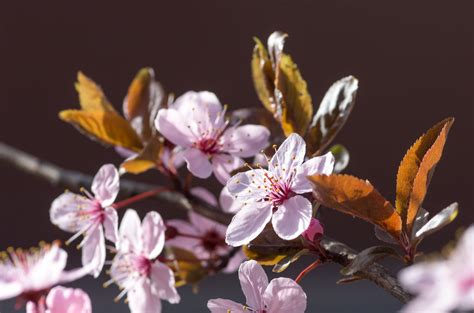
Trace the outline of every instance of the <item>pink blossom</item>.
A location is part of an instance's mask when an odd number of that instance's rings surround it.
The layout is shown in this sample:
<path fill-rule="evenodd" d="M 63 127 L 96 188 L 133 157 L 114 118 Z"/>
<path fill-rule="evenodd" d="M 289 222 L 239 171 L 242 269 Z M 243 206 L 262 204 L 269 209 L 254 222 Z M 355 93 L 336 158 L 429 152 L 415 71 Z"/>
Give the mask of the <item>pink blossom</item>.
<path fill-rule="evenodd" d="M 324 231 L 323 227 L 319 220 L 315 218 L 312 218 L 309 227 L 303 232 L 302 236 L 308 241 L 312 243 L 323 235 Z"/>
<path fill-rule="evenodd" d="M 232 247 L 225 244 L 225 235 L 227 227 L 221 224 L 195 213 L 190 212 L 188 216 L 189 222 L 179 219 L 169 220 L 166 222 L 168 229 L 172 229 L 171 233 L 174 234 L 171 239 L 166 241 L 166 246 L 175 247 L 190 251 L 198 258 L 203 260 L 208 259 L 214 256 L 223 256 L 227 255 L 232 251 Z M 217 201 L 213 194 L 206 189 L 201 187 L 192 188 L 190 193 L 212 205 L 216 207 Z M 223 272 L 227 273 L 231 273 L 236 271 L 241 263 L 246 258 L 242 250 L 239 250 L 229 261 Z"/>
<path fill-rule="evenodd" d="M 158 213 L 154 211 L 147 213 L 142 223 L 136 211 L 129 209 L 126 212 L 122 220 L 119 231 L 120 240 L 120 244 L 118 252 L 112 262 L 111 271 L 111 279 L 107 284 L 113 282 L 117 283 L 122 290 L 117 299 L 122 298 L 126 293 L 129 306 L 132 313 L 151 312 L 161 312 L 161 299 L 167 300 L 171 303 L 178 303 L 180 298 L 175 288 L 175 279 L 172 270 L 164 264 L 158 261 L 158 256 L 163 250 L 165 238 L 165 226 L 161 217 Z"/>
<path fill-rule="evenodd" d="M 236 201 L 232 195 L 230 193 L 226 185 L 221 191 L 219 198 L 219 203 L 223 211 L 229 213 L 237 213 L 243 207 L 243 203 L 239 202 L 241 201 Z"/>
<path fill-rule="evenodd" d="M 465 232 L 456 247 L 447 260 L 418 263 L 402 270 L 399 274 L 399 279 L 402 285 L 408 291 L 418 295 L 414 299 L 405 306 L 402 311 L 406 313 L 413 312 L 450 312 L 456 309 L 468 311 L 474 309 L 474 225 L 472 225 Z"/>
<path fill-rule="evenodd" d="M 242 264 L 239 269 L 239 278 L 242 290 L 246 298 L 246 306 L 230 300 L 224 299 L 212 299 L 208 301 L 208 308 L 213 313 L 245 312 L 268 313 L 302 313 L 306 310 L 307 302 L 307 298 L 305 293 L 299 285 L 291 279 L 282 277 L 274 279 L 269 283 L 267 276 L 261 266 L 253 259 Z"/>
<path fill-rule="evenodd" d="M 227 230 L 226 242 L 233 246 L 239 246 L 248 243 L 260 234 L 267 223 L 271 220 L 274 229 L 278 236 L 286 240 L 294 239 L 300 235 L 308 228 L 312 215 L 312 206 L 310 201 L 301 195 L 313 191 L 307 176 L 317 174 L 330 174 L 334 166 L 334 156 L 330 153 L 319 157 L 315 157 L 304 162 L 306 145 L 303 139 L 297 134 L 291 134 L 282 144 L 269 162 L 268 170 L 260 168 L 240 173 L 231 178 L 226 185 L 231 195 L 235 197 L 236 201 L 243 203 L 243 207 L 233 218 Z"/>
<path fill-rule="evenodd" d="M 85 235 L 82 241 L 79 245 L 82 249 L 82 261 L 83 265 L 91 263 L 95 264 L 95 269 L 92 274 L 96 277 L 101 273 L 106 257 L 105 238 L 116 244 L 117 239 L 117 231 L 118 217 L 115 209 L 111 207 L 119 191 L 119 174 L 116 168 L 110 164 L 106 164 L 101 167 L 95 176 L 92 183 L 92 188 L 93 195 L 85 191 L 87 197 L 68 192 L 66 192 L 53 201 L 50 211 L 50 216 L 51 222 L 63 230 L 69 232 L 76 233 L 68 240 L 67 244 L 82 235 Z"/>
<path fill-rule="evenodd" d="M 0 300 L 18 297 L 19 303 L 23 303 L 27 302 L 29 308 L 39 310 L 43 307 L 44 297 L 48 290 L 57 285 L 70 282 L 80 278 L 89 273 L 92 269 L 90 266 L 68 271 L 64 270 L 66 266 L 67 258 L 67 252 L 60 248 L 58 242 L 53 242 L 55 243 L 42 245 L 38 248 L 29 250 L 13 249 L 8 249 L 0 264 Z"/>
<path fill-rule="evenodd" d="M 59 286 L 52 289 L 49 293 L 46 298 L 46 313 L 91 313 L 92 309 L 91 302 L 89 296 L 83 290 L 79 289 L 67 288 Z"/>
<path fill-rule="evenodd" d="M 231 171 L 243 165 L 243 158 L 253 156 L 268 144 L 269 132 L 267 128 L 259 125 L 231 126 L 225 117 L 225 112 L 215 94 L 208 92 L 194 92 L 190 91 L 180 97 L 166 109 L 160 110 L 155 121 L 156 127 L 161 134 L 174 144 L 183 148 L 183 157 L 187 164 L 188 170 L 195 176 L 201 178 L 208 178 L 213 173 L 220 182 L 225 184 L 229 177 Z"/>

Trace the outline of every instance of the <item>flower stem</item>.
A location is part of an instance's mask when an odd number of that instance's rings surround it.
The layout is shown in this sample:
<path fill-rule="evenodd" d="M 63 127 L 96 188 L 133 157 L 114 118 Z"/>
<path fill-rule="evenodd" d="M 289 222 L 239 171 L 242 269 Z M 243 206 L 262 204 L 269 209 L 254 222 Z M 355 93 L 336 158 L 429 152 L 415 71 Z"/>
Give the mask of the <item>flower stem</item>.
<path fill-rule="evenodd" d="M 298 284 L 304 276 L 305 276 L 311 271 L 317 267 L 321 264 L 321 260 L 319 259 L 312 263 L 307 267 L 299 274 L 295 280 Z"/>
<path fill-rule="evenodd" d="M 117 202 L 112 205 L 113 208 L 118 209 L 125 207 L 131 204 L 142 200 L 146 198 L 151 197 L 163 192 L 170 191 L 171 191 L 171 189 L 166 187 L 158 187 L 160 188 L 153 189 L 139 194 L 131 197 L 127 199 Z"/>

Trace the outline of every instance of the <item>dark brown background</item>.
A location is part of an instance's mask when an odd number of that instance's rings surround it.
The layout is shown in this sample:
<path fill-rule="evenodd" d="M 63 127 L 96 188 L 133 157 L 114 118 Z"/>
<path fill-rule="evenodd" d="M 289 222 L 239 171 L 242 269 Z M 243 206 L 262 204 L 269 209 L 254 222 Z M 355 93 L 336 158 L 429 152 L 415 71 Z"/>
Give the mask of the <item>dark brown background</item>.
<path fill-rule="evenodd" d="M 274 30 L 282 30 L 290 34 L 286 49 L 294 57 L 309 85 L 315 104 L 319 103 L 330 83 L 350 73 L 361 80 L 356 106 L 345 128 L 335 140 L 347 146 L 351 154 L 351 162 L 347 172 L 370 180 L 389 200 L 394 198 L 396 168 L 406 150 L 422 132 L 445 117 L 454 116 L 456 121 L 424 206 L 434 213 L 454 201 L 460 202 L 461 212 L 456 222 L 427 240 L 421 247 L 429 251 L 439 248 L 462 226 L 472 223 L 474 219 L 472 190 L 473 130 L 473 42 L 472 1 L 220 1 L 131 2 L 125 4 L 77 1 L 18 1 L 0 5 L 0 132 L 2 141 L 64 166 L 93 173 L 105 162 L 120 162 L 114 152 L 89 141 L 72 128 L 58 120 L 57 111 L 78 105 L 73 85 L 77 71 L 82 70 L 101 84 L 112 102 L 119 107 L 131 79 L 140 67 L 151 66 L 168 89 L 180 94 L 187 90 L 212 90 L 232 108 L 259 105 L 250 77 L 249 65 L 254 35 L 264 39 Z M 35 245 L 40 240 L 65 239 L 69 236 L 49 223 L 48 213 L 50 202 L 62 191 L 1 163 L 0 248 Z M 314 272 L 302 282 L 309 297 L 309 312 L 387 312 L 396 310 L 400 304 L 368 282 L 347 286 L 335 286 L 338 275 L 336 266 Z M 205 312 L 205 301 L 211 297 L 229 297 L 243 301 L 236 275 L 207 278 L 198 295 L 192 295 L 188 287 L 180 289 L 183 299 L 180 306 L 166 306 L 166 312 Z M 376 243 L 370 225 L 328 210 L 324 217 L 328 233 L 360 249 Z M 113 304 L 112 299 L 118 292 L 117 288 L 100 289 L 105 276 L 95 280 L 88 278 L 76 285 L 90 289 L 96 312 L 126 312 L 126 306 Z M 173 207 L 162 208 L 151 202 L 151 208 L 173 214 Z M 78 264 L 78 252 L 70 248 L 72 264 Z M 301 264 L 283 274 L 295 278 Z M 1 312 L 12 311 L 12 303 L 0 304 Z"/>

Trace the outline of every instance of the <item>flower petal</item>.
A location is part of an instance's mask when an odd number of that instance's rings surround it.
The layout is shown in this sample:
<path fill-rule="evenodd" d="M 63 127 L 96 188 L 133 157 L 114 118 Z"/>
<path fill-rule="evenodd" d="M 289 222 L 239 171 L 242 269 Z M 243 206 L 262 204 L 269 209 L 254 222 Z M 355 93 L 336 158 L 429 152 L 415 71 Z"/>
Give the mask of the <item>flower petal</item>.
<path fill-rule="evenodd" d="M 113 204 L 118 194 L 119 190 L 120 177 L 118 172 L 114 165 L 110 164 L 104 164 L 99 170 L 95 176 L 93 180 L 91 189 L 95 196 L 97 200 L 99 200 L 101 204 L 104 208 Z"/>
<path fill-rule="evenodd" d="M 195 137 L 190 130 L 189 125 L 187 122 L 186 118 L 182 116 L 179 112 L 173 109 L 160 109 L 155 120 L 155 126 L 160 133 L 167 139 L 177 146 L 190 147 L 194 141 Z"/>
<path fill-rule="evenodd" d="M 189 91 L 177 98 L 170 107 L 180 112 L 179 113 L 183 116 L 202 126 L 204 128 L 208 128 L 211 124 L 215 122 L 217 117 L 221 114 L 222 106 L 216 95 L 214 93 L 206 91 L 197 92 L 193 91 Z"/>
<path fill-rule="evenodd" d="M 306 149 L 306 145 L 302 137 L 295 133 L 290 134 L 278 149 L 270 161 L 269 166 L 269 170 L 277 176 L 284 180 L 286 180 L 293 171 L 295 169 L 303 163 L 305 155 Z"/>
<path fill-rule="evenodd" d="M 243 245 L 248 243 L 259 235 L 270 220 L 272 215 L 272 208 L 270 203 L 266 202 L 259 202 L 249 204 L 239 211 L 233 218 L 227 229 L 226 236 L 226 243 L 234 247 Z"/>
<path fill-rule="evenodd" d="M 314 157 L 310 159 L 297 168 L 296 175 L 292 182 L 291 189 L 296 193 L 304 193 L 312 191 L 312 186 L 307 177 L 311 175 L 322 174 L 329 175 L 333 172 L 335 160 L 333 154 L 330 152 L 322 156 Z"/>
<path fill-rule="evenodd" d="M 277 210 L 273 215 L 272 222 L 275 231 L 279 237 L 285 240 L 290 240 L 294 239 L 303 233 L 308 227 L 310 223 L 312 215 L 312 207 L 310 201 L 299 195 L 297 195 L 285 201 Z"/>
<path fill-rule="evenodd" d="M 180 297 L 175 287 L 175 280 L 173 272 L 169 267 L 159 262 L 156 262 L 152 264 L 150 276 L 151 276 L 151 280 L 156 292 L 160 298 L 168 301 L 171 303 L 180 303 Z"/>
<path fill-rule="evenodd" d="M 163 249 L 164 244 L 165 240 L 165 226 L 161 215 L 154 211 L 149 211 L 146 215 L 143 220 L 142 225 L 142 234 L 143 250 L 142 252 L 146 254 L 149 259 L 154 259 L 160 254 Z"/>
<path fill-rule="evenodd" d="M 307 306 L 307 296 L 303 290 L 296 282 L 288 278 L 280 277 L 272 280 L 263 294 L 263 298 L 268 308 L 267 311 L 274 313 L 285 313 L 289 312 L 296 313 L 304 313 Z"/>
<path fill-rule="evenodd" d="M 242 290 L 246 298 L 246 304 L 250 307 L 256 310 L 260 310 L 265 308 L 265 304 L 262 297 L 268 285 L 268 278 L 266 274 L 261 265 L 259 265 L 255 260 L 251 260 L 245 262 L 240 265 L 239 272 L 239 278 Z"/>
<path fill-rule="evenodd" d="M 226 184 L 230 177 L 230 173 L 234 170 L 240 167 L 244 164 L 244 161 L 239 157 L 234 156 L 226 154 L 217 154 L 212 157 L 212 163 L 214 175 L 221 184 Z"/>
<path fill-rule="evenodd" d="M 111 207 L 108 207 L 103 210 L 105 211 L 103 223 L 105 238 L 114 243 L 115 243 L 117 247 L 118 242 L 118 217 L 116 209 L 115 209 Z"/>
<path fill-rule="evenodd" d="M 136 211 L 129 208 L 125 213 L 122 219 L 119 230 L 120 242 L 120 251 L 125 252 L 133 252 L 138 253 L 142 251 L 142 245 L 143 247 L 142 238 L 142 231 L 139 217 Z"/>
<path fill-rule="evenodd" d="M 258 125 L 245 125 L 243 126 L 228 128 L 222 136 L 223 146 L 223 150 L 233 155 L 246 158 L 254 156 L 267 146 L 270 133 L 266 127 Z"/>
<path fill-rule="evenodd" d="M 67 255 L 66 251 L 60 248 L 58 243 L 53 243 L 43 255 L 35 262 L 33 264 L 29 271 L 28 278 L 22 282 L 24 290 L 36 290 L 36 291 L 50 288 L 55 285 L 61 282 L 62 275 L 67 263 Z"/>
<path fill-rule="evenodd" d="M 213 206 L 217 206 L 217 200 L 215 196 L 210 191 L 205 188 L 201 187 L 193 187 L 195 188 L 191 188 L 190 193 L 194 196 L 200 199 Z"/>
<path fill-rule="evenodd" d="M 95 209 L 95 204 L 89 199 L 79 195 L 69 192 L 65 192 L 54 200 L 50 209 L 50 221 L 61 229 L 68 232 L 77 232 L 84 228 L 90 221 L 84 218 L 81 212 L 91 211 Z"/>
<path fill-rule="evenodd" d="M 191 251 L 202 242 L 198 239 L 185 237 L 177 235 L 179 236 L 166 240 L 166 245 L 172 247 L 176 247 Z M 178 219 L 166 220 L 166 227 L 173 227 L 180 233 L 188 235 L 199 235 L 199 233 L 194 226 L 187 222 L 183 220 Z"/>
<path fill-rule="evenodd" d="M 91 301 L 88 295 L 84 291 L 80 289 L 67 288 L 60 286 L 58 286 L 52 289 L 51 289 L 46 298 L 47 312 L 50 313 L 92 313 L 92 308 Z"/>
<path fill-rule="evenodd" d="M 139 283 L 132 289 L 127 293 L 127 298 L 129 306 L 131 313 L 161 313 L 161 302 L 160 298 L 157 294 L 153 292 L 152 287 L 146 280 Z"/>
<path fill-rule="evenodd" d="M 241 313 L 250 312 L 247 310 L 245 310 L 245 306 L 239 303 L 235 302 L 234 301 L 225 299 L 218 298 L 216 299 L 212 299 L 208 301 L 207 306 L 211 313 Z"/>
<path fill-rule="evenodd" d="M 235 213 L 239 211 L 243 206 L 243 203 L 240 202 L 235 200 L 230 193 L 226 185 L 222 190 L 219 197 L 219 203 L 223 211 L 229 213 Z"/>
<path fill-rule="evenodd" d="M 231 257 L 227 265 L 224 269 L 223 272 L 226 273 L 231 273 L 235 272 L 239 268 L 243 261 L 247 259 L 242 249 L 241 249 L 232 257 Z"/>
<path fill-rule="evenodd" d="M 215 231 L 223 237 L 225 236 L 226 228 L 226 226 L 216 222 L 201 215 L 193 212 L 189 212 L 189 218 L 191 222 L 195 229 L 197 229 L 201 235 L 207 234 L 206 233 L 206 232 L 211 231 Z"/>
<path fill-rule="evenodd" d="M 18 296 L 23 292 L 23 288 L 21 283 L 18 281 L 6 282 L 0 281 L 0 301 L 1 301 L 17 297 Z"/>
<path fill-rule="evenodd" d="M 212 173 L 212 166 L 208 158 L 204 153 L 197 149 L 193 148 L 188 148 L 183 152 L 183 156 L 187 164 L 188 170 L 196 177 L 204 179 L 209 177 Z"/>
<path fill-rule="evenodd" d="M 83 240 L 82 247 L 82 263 L 84 267 L 93 266 L 92 274 L 96 279 L 99 275 L 105 263 L 106 256 L 106 252 L 104 235 L 102 227 L 99 224 L 87 232 Z"/>
<path fill-rule="evenodd" d="M 239 203 L 243 203 L 248 200 L 253 201 L 259 201 L 267 197 L 267 193 L 262 186 L 265 186 L 264 182 L 271 173 L 269 171 L 262 169 L 256 169 L 243 172 L 239 173 L 235 175 L 227 182 L 226 186 L 229 192 Z"/>

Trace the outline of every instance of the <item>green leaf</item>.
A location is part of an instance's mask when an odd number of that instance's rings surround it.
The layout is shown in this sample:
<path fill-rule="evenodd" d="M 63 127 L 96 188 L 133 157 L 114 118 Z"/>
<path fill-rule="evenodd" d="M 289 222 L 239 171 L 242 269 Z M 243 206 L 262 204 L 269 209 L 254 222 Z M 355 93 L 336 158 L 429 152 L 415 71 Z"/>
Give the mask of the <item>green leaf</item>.
<path fill-rule="evenodd" d="M 345 267 L 340 271 L 342 275 L 351 276 L 359 271 L 363 270 L 378 260 L 387 256 L 392 256 L 399 257 L 398 253 L 393 248 L 385 246 L 374 246 L 364 250 L 357 254 L 357 255 L 348 266 Z"/>
<path fill-rule="evenodd" d="M 455 202 L 450 205 L 441 211 L 433 217 L 416 232 L 414 238 L 415 240 L 420 241 L 427 236 L 439 230 L 453 221 L 457 217 L 458 213 L 458 203 Z"/>
<path fill-rule="evenodd" d="M 345 123 L 355 103 L 356 92 L 358 88 L 358 80 L 352 76 L 348 76 L 334 83 L 329 89 L 323 99 L 316 113 L 313 118 L 306 137 L 306 142 L 308 146 L 308 150 L 309 154 L 320 155 L 325 148 L 335 137 Z"/>

